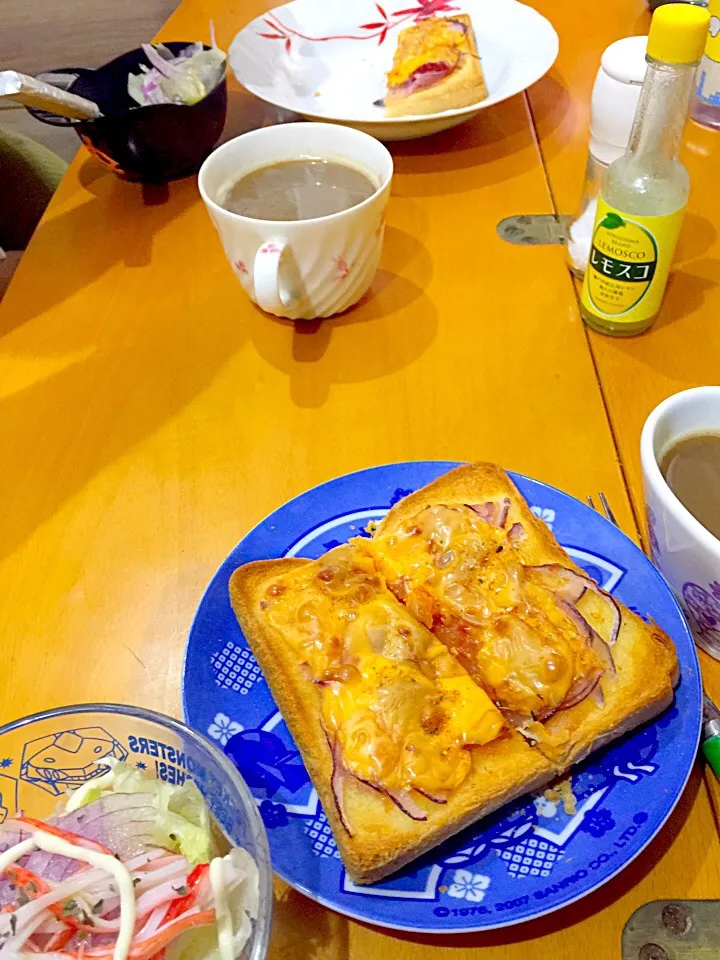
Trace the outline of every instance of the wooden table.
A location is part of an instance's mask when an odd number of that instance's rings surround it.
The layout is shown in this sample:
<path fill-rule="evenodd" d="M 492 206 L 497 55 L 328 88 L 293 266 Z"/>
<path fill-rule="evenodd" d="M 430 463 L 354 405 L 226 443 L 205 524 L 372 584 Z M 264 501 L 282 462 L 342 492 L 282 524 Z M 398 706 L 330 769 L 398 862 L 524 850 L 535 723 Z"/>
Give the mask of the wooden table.
<path fill-rule="evenodd" d="M 636 448 L 640 424 L 655 402 L 682 386 L 715 380 L 720 342 L 707 343 L 715 314 L 714 229 L 685 232 L 683 261 L 662 320 L 651 334 L 627 343 L 586 335 L 561 248 L 515 248 L 498 239 L 494 225 L 509 213 L 569 211 L 577 200 L 587 138 L 586 103 L 601 49 L 614 38 L 644 28 L 641 0 L 606 0 L 600 9 L 588 0 L 535 0 L 559 28 L 562 52 L 556 68 L 531 93 L 495 107 L 455 131 L 393 147 L 396 171 L 381 269 L 365 302 L 346 316 L 307 328 L 265 317 L 247 301 L 229 269 L 191 179 L 162 192 L 119 182 L 84 154 L 75 161 L 54 199 L 0 308 L 0 439 L 4 453 L 0 484 L 5 519 L 0 540 L 0 626 L 5 668 L 0 679 L 0 720 L 58 704 L 94 699 L 128 701 L 179 714 L 181 661 L 187 629 L 204 586 L 223 557 L 252 525 L 290 496 L 333 476 L 372 464 L 415 458 L 491 459 L 561 487 L 578 497 L 604 490 L 622 527 L 633 537 L 642 506 Z M 632 866 L 595 894 L 548 918 L 504 931 L 449 939 L 384 933 L 327 911 L 279 884 L 271 960 L 468 957 L 480 948 L 503 960 L 542 956 L 618 957 L 621 928 L 637 905 L 658 897 L 712 897 L 720 894 L 720 847 L 707 785 L 697 769 L 677 809 L 655 842 Z M 248 18 L 272 4 L 262 0 L 186 0 L 160 35 L 166 40 L 203 37 L 212 16 L 222 46 Z M 712 134 L 693 131 L 694 226 L 713 201 Z M 276 117 L 232 83 L 227 137 Z M 706 677 L 720 689 L 717 666 Z"/>
<path fill-rule="evenodd" d="M 720 139 L 717 133 L 690 121 L 680 157 L 690 173 L 692 186 L 688 211 L 661 314 L 653 328 L 644 336 L 623 340 L 605 337 L 587 329 L 588 341 L 634 512 L 633 525 L 624 529 L 629 535 L 644 538 L 644 510 L 639 444 L 643 423 L 653 408 L 669 395 L 698 385 L 720 383 L 720 339 L 716 321 L 720 307 L 720 241 L 713 212 L 712 191 L 720 175 Z M 600 16 L 577 17 L 577 5 L 539 0 L 532 4 L 553 21 L 561 37 L 573 38 L 570 43 L 561 43 L 560 54 L 551 72 L 528 93 L 544 166 L 557 213 L 573 211 L 582 184 L 589 126 L 589 104 L 600 52 L 610 43 L 623 36 L 646 34 L 651 20 L 644 0 L 604 0 Z M 720 702 L 720 664 L 700 651 L 705 690 Z M 720 816 L 720 785 L 711 774 L 707 784 L 716 814 Z M 587 55 L 590 50 L 598 51 L 595 57 Z"/>

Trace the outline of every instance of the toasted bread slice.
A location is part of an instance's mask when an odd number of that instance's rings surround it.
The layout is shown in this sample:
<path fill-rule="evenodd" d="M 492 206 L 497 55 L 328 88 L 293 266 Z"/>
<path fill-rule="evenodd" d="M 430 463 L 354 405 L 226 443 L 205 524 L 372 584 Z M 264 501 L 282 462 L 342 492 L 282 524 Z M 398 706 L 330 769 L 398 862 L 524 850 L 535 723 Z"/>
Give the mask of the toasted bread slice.
<path fill-rule="evenodd" d="M 260 606 L 270 584 L 304 566 L 313 567 L 313 562 L 294 559 L 254 562 L 236 570 L 230 578 L 230 599 L 236 615 L 299 750 L 331 826 L 345 866 L 355 881 L 364 884 L 378 881 L 516 796 L 549 782 L 556 773 L 555 767 L 514 732 L 473 752 L 472 772 L 446 803 L 438 804 L 420 797 L 417 801 L 427 815 L 427 821 L 412 820 L 385 795 L 353 778 L 345 784 L 345 810 L 351 833 L 344 826 L 332 788 L 333 758 L 321 720 L 321 690 L 304 672 L 293 647 L 265 620 Z M 385 599 L 387 607 L 409 617 L 388 590 Z"/>
<path fill-rule="evenodd" d="M 356 882 L 364 884 L 378 881 L 512 799 L 544 785 L 594 749 L 657 714 L 671 703 L 678 670 L 673 644 L 659 628 L 648 625 L 623 606 L 620 630 L 612 649 L 617 671 L 615 679 L 603 678 L 604 706 L 585 700 L 552 716 L 544 726 L 564 747 L 560 754 L 536 749 L 515 728 L 471 751 L 471 768 L 466 778 L 441 804 L 419 795 L 416 804 L 426 819 L 412 819 L 385 794 L 353 777 L 344 783 L 344 810 L 340 809 L 333 787 L 334 759 L 322 718 L 322 691 L 304 669 L 292 640 L 292 621 L 280 628 L 268 621 L 265 610 L 268 594 L 281 581 L 291 592 L 294 578 L 320 570 L 319 562 L 293 559 L 254 562 L 236 570 L 230 579 L 230 598 L 235 612 L 309 772 L 331 826 L 346 868 Z M 381 542 L 428 505 L 482 503 L 503 498 L 511 500 L 506 524 L 522 523 L 526 534 L 518 549 L 526 565 L 554 563 L 578 570 L 547 528 L 531 511 L 504 471 L 489 463 L 458 468 L 394 505 L 374 535 Z M 430 634 L 388 590 L 381 575 L 375 601 L 410 629 Z M 365 541 L 359 541 L 356 550 L 367 551 Z"/>
<path fill-rule="evenodd" d="M 621 616 L 619 635 L 611 647 L 617 676 L 604 675 L 601 683 L 605 702 L 600 710 L 588 699 L 572 708 L 555 714 L 546 724 L 549 733 L 565 745 L 554 757 L 560 769 L 566 769 L 597 748 L 659 713 L 672 702 L 674 687 L 679 677 L 676 653 L 671 640 L 657 625 L 649 624 L 616 600 Z M 407 521 L 411 521 L 423 508 L 440 504 L 448 506 L 480 503 L 510 499 L 509 511 L 504 526 L 509 529 L 515 522 L 522 525 L 526 535 L 516 546 L 522 564 L 529 566 L 556 564 L 585 575 L 558 543 L 545 523 L 534 515 L 504 470 L 492 463 L 475 463 L 456 468 L 398 502 L 378 526 L 374 536 L 378 541 L 391 536 Z"/>
<path fill-rule="evenodd" d="M 459 24 L 462 29 L 462 50 L 457 63 L 448 74 L 429 86 L 410 92 L 402 85 L 389 84 L 385 99 L 386 115 L 392 117 L 430 114 L 470 106 L 487 98 L 488 93 L 477 48 L 471 20 L 467 14 L 459 14 L 450 18 L 429 18 L 402 31 L 399 37 L 393 69 L 397 69 L 408 56 L 408 51 L 417 47 L 421 52 L 424 42 L 423 31 L 435 24 L 448 22 Z M 432 63 L 433 53 L 428 49 L 426 63 Z M 420 52 L 412 59 L 417 60 L 424 55 Z"/>

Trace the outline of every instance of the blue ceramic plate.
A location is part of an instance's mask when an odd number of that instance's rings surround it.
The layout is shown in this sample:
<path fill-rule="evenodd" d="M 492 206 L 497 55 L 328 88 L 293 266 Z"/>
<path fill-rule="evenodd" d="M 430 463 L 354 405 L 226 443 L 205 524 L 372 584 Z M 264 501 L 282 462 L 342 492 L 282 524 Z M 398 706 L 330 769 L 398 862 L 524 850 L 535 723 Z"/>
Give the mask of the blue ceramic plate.
<path fill-rule="evenodd" d="M 256 559 L 298 555 L 313 558 L 364 530 L 369 520 L 381 518 L 394 502 L 457 465 L 449 462 L 408 462 L 378 467 L 335 479 L 309 491 L 281 507 L 248 534 L 220 567 L 202 600 L 189 636 L 184 673 L 184 710 L 187 721 L 219 743 L 233 757 L 256 798 L 269 835 L 273 868 L 283 879 L 303 893 L 348 916 L 395 929 L 439 933 L 470 932 L 514 924 L 554 911 L 595 890 L 631 862 L 659 831 L 673 809 L 687 781 L 697 749 L 701 716 L 701 686 L 698 662 L 689 630 L 669 589 L 645 556 L 622 532 L 590 508 L 554 488 L 519 475 L 512 476 L 534 512 L 547 523 L 578 565 L 642 616 L 654 618 L 675 640 L 682 670 L 675 705 L 657 720 L 592 756 L 572 772 L 577 811 L 573 816 L 543 798 L 524 797 L 427 854 L 388 881 L 369 887 L 356 886 L 345 873 L 326 818 L 291 737 L 234 617 L 228 598 L 228 578 L 237 566 Z"/>

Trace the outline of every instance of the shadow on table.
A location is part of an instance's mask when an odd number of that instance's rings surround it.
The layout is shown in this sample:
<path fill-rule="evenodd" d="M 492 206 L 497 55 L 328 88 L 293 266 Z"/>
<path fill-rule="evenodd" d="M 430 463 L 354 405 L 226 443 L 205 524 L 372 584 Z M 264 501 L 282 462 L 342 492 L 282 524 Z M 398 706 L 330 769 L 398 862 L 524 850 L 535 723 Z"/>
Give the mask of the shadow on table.
<path fill-rule="evenodd" d="M 33 297 L 5 312 L 0 335 L 60 303 L 90 284 L 118 262 L 129 268 L 147 266 L 151 261 L 153 244 L 156 234 L 198 200 L 197 179 L 194 175 L 159 186 L 123 182 L 95 159 L 87 156 L 80 169 L 77 179 L 88 194 L 87 201 L 41 222 L 33 238 L 33 244 L 43 243 L 46 250 L 63 250 L 63 258 L 45 257 L 43 280 L 36 285 Z M 231 79 L 228 95 L 228 114 L 221 143 L 255 128 L 303 119 L 298 115 L 266 103 L 243 90 Z M 88 250 L 87 237 L 97 233 L 103 226 L 114 235 L 122 234 L 124 242 L 122 258 L 116 258 L 117 243 L 104 244 L 100 238 Z M 73 246 L 77 239 L 77 256 L 72 260 L 72 249 L 67 249 L 68 240 Z"/>
<path fill-rule="evenodd" d="M 720 260 L 705 258 L 687 261 L 671 273 L 660 314 L 651 331 L 651 336 L 661 339 L 668 328 L 679 321 L 684 322 L 689 338 L 696 334 L 708 336 L 707 317 L 703 318 L 699 314 L 707 295 L 720 285 Z M 714 382 L 717 378 L 717 370 L 713 365 L 714 357 L 708 354 L 709 368 L 703 371 L 703 350 L 683 352 L 673 348 L 666 355 L 653 351 L 652 366 L 675 379 L 687 378 L 694 382 Z M 639 350 L 636 337 L 627 339 L 627 348 L 630 353 Z M 644 362 L 648 362 L 649 352 L 643 349 L 641 353 Z M 687 364 L 687 370 L 683 370 L 683 364 Z"/>
<path fill-rule="evenodd" d="M 717 230 L 710 220 L 694 212 L 686 213 L 683 223 L 682 230 L 674 259 L 675 264 L 684 264 L 705 255 L 717 239 Z"/>
<path fill-rule="evenodd" d="M 238 323 L 238 312 L 246 296 L 228 266 L 210 221 L 198 202 L 194 178 L 151 190 L 121 182 L 90 158 L 80 167 L 79 178 L 88 193 L 59 198 L 56 214 L 40 226 L 43 273 L 26 261 L 32 275 L 18 278 L 2 305 L 3 349 L 12 378 L 0 386 L 0 443 L 5 450 L 23 452 L 4 459 L 0 495 L 6 505 L 1 555 L 12 554 L 92 478 L 178 414 L 205 389 L 252 335 L 261 354 L 289 375 L 291 393 L 299 405 L 322 405 L 333 383 L 371 379 L 413 362 L 434 339 L 437 321 L 435 307 L 423 291 L 433 267 L 422 241 L 428 227 L 412 200 L 399 200 L 396 216 L 404 229 L 388 227 L 381 269 L 366 299 L 346 315 L 305 330 L 273 321 L 259 311 L 244 313 L 248 320 Z M 178 253 L 176 269 L 165 255 L 154 266 L 153 245 L 175 245 L 180 231 L 186 231 L 189 249 Z M 42 494 L 16 509 L 30 476 L 43 474 Z M 109 270 L 118 274 L 101 288 L 118 301 L 109 308 L 91 290 Z M 373 337 L 352 335 L 363 324 L 373 325 Z M 203 283 L 194 283 L 195 263 L 204 273 Z M 110 394 L 114 402 L 97 403 L 98 397 Z M 57 469 L 71 459 L 73 468 Z"/>
<path fill-rule="evenodd" d="M 261 356 L 269 363 L 289 376 L 292 399 L 298 406 L 312 408 L 321 406 L 326 400 L 332 384 L 370 381 L 407 366 L 423 354 L 435 337 L 437 326 L 437 309 L 423 289 L 432 274 L 432 263 L 425 247 L 416 236 L 394 227 L 387 227 L 381 265 L 368 293 L 353 307 L 339 316 L 317 321 L 291 321 L 271 317 L 256 308 L 249 320 L 249 335 Z M 408 275 L 400 274 L 410 265 Z"/>
<path fill-rule="evenodd" d="M 524 95 L 518 95 L 482 111 L 473 119 L 454 128 L 427 137 L 388 144 L 394 159 L 396 173 L 405 175 L 395 190 L 399 196 L 432 196 L 461 193 L 499 183 L 536 168 L 539 163 L 537 148 Z"/>
<path fill-rule="evenodd" d="M 4 556 L 14 552 L 96 475 L 175 417 L 203 392 L 243 346 L 248 336 L 232 305 L 243 294 L 225 260 L 211 224 L 202 208 L 188 211 L 188 197 L 197 190 L 194 181 L 169 185 L 169 198 L 163 202 L 162 191 L 146 191 L 146 203 L 139 188 L 118 182 L 110 173 L 96 176 L 89 163 L 81 173 L 96 190 L 96 197 L 42 225 L 47 240 L 72 243 L 76 231 L 93 231 L 76 245 L 89 259 L 70 271 L 67 257 L 46 256 L 43 276 L 30 276 L 7 293 L 2 312 L 5 328 L 2 352 L 8 377 L 0 386 L 0 447 L 14 453 L 5 457 L 0 481 L 0 498 L 6 506 L 0 552 Z M 173 236 L 156 237 L 163 226 L 185 212 L 175 230 L 188 230 L 189 249 L 178 256 L 177 270 L 166 258 L 139 271 L 151 254 L 153 243 L 176 244 Z M 118 270 L 110 252 L 92 247 L 104 221 L 108 230 L 122 233 L 122 244 L 114 243 L 128 269 Z M 102 286 L 116 302 L 109 306 L 91 291 L 99 273 L 114 268 L 119 278 Z M 30 477 L 41 477 L 42 496 L 23 497 Z M 194 263 L 201 262 L 205 282 L 194 283 Z M 60 311 L 52 306 L 73 296 Z"/>
<path fill-rule="evenodd" d="M 64 212 L 56 213 L 40 223 L 32 239 L 33 248 L 45 252 L 41 274 L 30 288 L 26 278 L 23 285 L 24 297 L 14 299 L 12 286 L 5 299 L 12 305 L 3 310 L 0 336 L 58 305 L 90 285 L 118 263 L 130 268 L 146 266 L 150 263 L 155 235 L 186 209 L 190 195 L 196 193 L 195 182 L 179 181 L 164 187 L 148 187 L 121 181 L 91 157 L 80 166 L 79 179 L 89 198 Z M 18 268 L 16 279 L 21 284 L 23 273 L 38 261 L 32 250 Z M 104 243 L 104 232 L 113 236 L 113 242 Z M 118 234 L 122 240 L 122 253 L 118 258 Z"/>
<path fill-rule="evenodd" d="M 590 100 L 578 102 L 572 99 L 566 83 L 557 69 L 554 68 L 529 89 L 528 96 L 532 116 L 538 137 L 542 144 L 541 148 L 546 161 L 561 152 L 576 136 L 578 126 L 583 126 L 589 121 Z M 547 138 L 554 133 L 552 140 Z"/>
<path fill-rule="evenodd" d="M 708 292 L 720 284 L 720 262 L 716 260 L 699 260 L 687 265 L 684 269 L 675 270 L 671 275 L 660 314 L 654 330 L 659 331 L 681 320 L 687 322 L 688 315 L 700 309 Z"/>
<path fill-rule="evenodd" d="M 663 859 L 670 847 L 676 842 L 693 806 L 702 782 L 701 769 L 696 765 L 693 769 L 689 782 L 674 811 L 658 835 L 640 855 L 620 873 L 594 892 L 574 903 L 543 917 L 513 926 L 483 933 L 454 935 L 450 937 L 389 931 L 383 932 L 395 938 L 430 947 L 472 949 L 499 947 L 503 945 L 527 942 L 567 929 L 588 919 L 616 902 L 644 881 L 650 873 Z M 643 902 L 654 899 L 655 890 L 648 888 Z M 621 929 L 611 931 L 619 948 Z M 628 904 L 628 915 L 622 922 L 626 921 L 638 904 Z M 682 898 L 688 891 L 674 891 Z M 588 956 L 592 956 L 592 946 L 588 944 Z M 534 957 L 542 954 L 527 954 Z"/>

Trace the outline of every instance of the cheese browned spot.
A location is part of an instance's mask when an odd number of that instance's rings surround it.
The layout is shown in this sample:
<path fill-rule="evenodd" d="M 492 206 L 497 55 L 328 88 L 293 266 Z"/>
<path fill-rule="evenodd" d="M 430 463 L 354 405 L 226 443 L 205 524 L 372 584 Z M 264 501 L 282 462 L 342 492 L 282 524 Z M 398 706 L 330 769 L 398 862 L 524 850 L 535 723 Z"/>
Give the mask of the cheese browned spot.
<path fill-rule="evenodd" d="M 462 55 L 470 51 L 467 33 L 449 18 L 428 17 L 400 32 L 392 68 L 388 75 L 388 85 L 392 87 L 402 85 L 420 67 L 430 63 L 444 63 L 451 69 L 457 65 Z"/>
<path fill-rule="evenodd" d="M 391 534 L 373 538 L 369 546 L 391 590 L 413 615 L 426 624 L 496 703 L 504 709 L 530 721 L 547 717 L 562 704 L 575 682 L 582 678 L 598 678 L 605 666 L 549 589 L 529 579 L 516 549 L 504 530 L 487 522 L 466 505 L 437 505 L 426 508 Z"/>
<path fill-rule="evenodd" d="M 458 788 L 471 770 L 469 747 L 483 745 L 497 738 L 505 726 L 501 713 L 448 650 L 391 597 L 370 556 L 362 549 L 347 545 L 333 550 L 322 559 L 269 584 L 257 612 L 291 644 L 320 691 L 322 723 L 331 743 L 339 742 L 345 766 L 360 779 L 390 791 L 415 789 L 435 796 Z"/>

